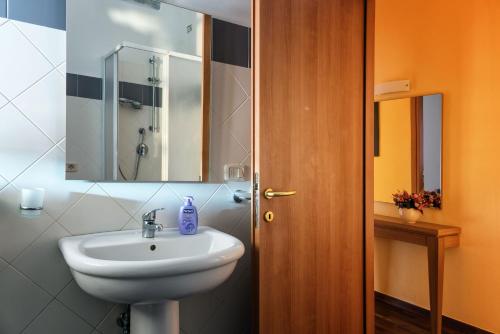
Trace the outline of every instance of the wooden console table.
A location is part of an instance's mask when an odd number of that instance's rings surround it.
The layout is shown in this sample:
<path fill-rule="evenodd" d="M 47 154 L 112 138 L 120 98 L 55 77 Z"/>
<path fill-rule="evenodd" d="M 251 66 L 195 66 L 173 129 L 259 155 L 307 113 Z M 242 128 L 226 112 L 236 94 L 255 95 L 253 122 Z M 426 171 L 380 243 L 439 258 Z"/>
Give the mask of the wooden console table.
<path fill-rule="evenodd" d="M 431 330 L 432 334 L 441 334 L 442 330 L 442 304 L 443 284 L 444 258 L 445 248 L 459 247 L 459 238 L 461 230 L 459 227 L 419 222 L 412 224 L 407 223 L 398 218 L 375 215 L 375 236 L 377 237 L 396 240 L 426 246 L 428 255 L 428 268 L 431 318 Z"/>

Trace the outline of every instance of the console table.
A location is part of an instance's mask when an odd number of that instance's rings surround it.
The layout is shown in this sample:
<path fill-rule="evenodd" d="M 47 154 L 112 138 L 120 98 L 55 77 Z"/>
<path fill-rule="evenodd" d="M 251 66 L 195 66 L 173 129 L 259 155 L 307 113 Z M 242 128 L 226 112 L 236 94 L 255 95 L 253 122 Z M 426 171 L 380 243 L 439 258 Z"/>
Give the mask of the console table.
<path fill-rule="evenodd" d="M 431 319 L 431 330 L 432 334 L 441 334 L 442 330 L 442 304 L 443 284 L 444 258 L 445 248 L 459 247 L 459 238 L 461 230 L 459 227 L 419 222 L 412 224 L 406 223 L 402 219 L 391 217 L 375 215 L 375 236 L 381 238 L 391 239 L 426 246 L 427 248 L 430 303 Z"/>

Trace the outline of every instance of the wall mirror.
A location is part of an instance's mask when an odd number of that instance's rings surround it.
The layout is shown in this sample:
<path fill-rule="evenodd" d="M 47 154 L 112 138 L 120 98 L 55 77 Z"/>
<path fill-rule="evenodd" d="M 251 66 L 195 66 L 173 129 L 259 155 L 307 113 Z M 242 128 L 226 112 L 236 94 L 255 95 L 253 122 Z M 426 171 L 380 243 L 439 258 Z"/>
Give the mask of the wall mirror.
<path fill-rule="evenodd" d="M 442 99 L 442 94 L 410 97 L 375 102 L 375 131 L 374 192 L 376 201 L 392 203 L 392 193 L 405 190 L 410 192 L 434 191 L 442 193 Z"/>
<path fill-rule="evenodd" d="M 66 178 L 97 181 L 144 182 L 152 181 L 221 182 L 228 179 L 243 180 L 248 177 L 250 145 L 250 85 L 249 52 L 250 32 L 247 27 L 216 19 L 208 15 L 155 0 L 67 0 L 67 107 Z"/>

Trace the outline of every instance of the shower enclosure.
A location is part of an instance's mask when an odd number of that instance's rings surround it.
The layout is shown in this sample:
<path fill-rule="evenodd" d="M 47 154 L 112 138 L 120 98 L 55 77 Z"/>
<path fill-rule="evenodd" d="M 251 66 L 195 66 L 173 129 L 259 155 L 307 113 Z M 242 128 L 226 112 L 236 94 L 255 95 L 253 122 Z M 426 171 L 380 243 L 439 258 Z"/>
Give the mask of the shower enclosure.
<path fill-rule="evenodd" d="M 202 164 L 202 120 L 201 113 L 202 65 L 200 57 L 123 42 L 110 54 L 104 59 L 104 152 L 105 180 L 146 181 L 200 181 Z"/>

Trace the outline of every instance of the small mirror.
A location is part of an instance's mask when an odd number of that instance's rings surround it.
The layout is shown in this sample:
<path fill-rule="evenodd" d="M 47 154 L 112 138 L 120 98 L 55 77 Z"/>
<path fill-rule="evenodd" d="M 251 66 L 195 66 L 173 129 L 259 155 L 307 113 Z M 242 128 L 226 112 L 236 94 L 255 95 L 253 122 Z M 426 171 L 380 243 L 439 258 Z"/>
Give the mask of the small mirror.
<path fill-rule="evenodd" d="M 438 193 L 442 192 L 441 166 L 442 148 L 442 94 L 429 95 L 403 98 L 375 102 L 375 134 L 374 189 L 374 196 L 376 201 L 385 202 L 392 202 L 392 193 L 405 190 L 411 192 L 434 191 Z"/>
<path fill-rule="evenodd" d="M 212 18 L 211 16 L 154 0 L 67 0 L 67 151 L 66 178 L 99 181 L 147 181 L 222 182 L 229 166 L 239 171 L 239 180 L 247 178 L 250 144 L 250 107 L 249 28 Z"/>

